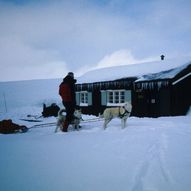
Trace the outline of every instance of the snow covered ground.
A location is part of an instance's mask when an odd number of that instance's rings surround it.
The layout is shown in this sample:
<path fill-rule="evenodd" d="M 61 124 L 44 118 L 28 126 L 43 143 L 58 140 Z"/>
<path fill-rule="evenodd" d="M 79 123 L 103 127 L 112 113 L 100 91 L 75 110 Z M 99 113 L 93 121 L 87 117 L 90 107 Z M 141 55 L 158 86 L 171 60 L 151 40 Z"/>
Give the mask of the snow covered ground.
<path fill-rule="evenodd" d="M 80 131 L 73 131 L 72 127 L 68 133 L 54 133 L 55 126 L 32 128 L 26 133 L 6 135 L 0 135 L 0 190 L 5 191 L 22 191 L 20 190 L 32 191 L 113 191 L 190 191 L 191 187 L 191 183 L 190 179 L 191 175 L 191 124 L 191 114 L 185 116 L 173 117 L 145 118 L 129 117 L 127 128 L 121 129 L 120 122 L 117 118 L 108 125 L 108 129 L 104 130 L 102 128 L 103 121 L 81 123 L 82 127 Z M 18 119 L 26 118 L 26 114 L 40 114 L 42 108 L 38 107 L 22 108 L 1 114 L 0 119 L 11 118 L 13 122 L 26 125 L 30 127 L 37 124 L 52 122 L 56 121 L 55 117 L 46 118 L 41 122 L 35 123 L 23 121 Z M 89 116 L 85 115 L 83 119 L 94 118 L 94 116 Z"/>

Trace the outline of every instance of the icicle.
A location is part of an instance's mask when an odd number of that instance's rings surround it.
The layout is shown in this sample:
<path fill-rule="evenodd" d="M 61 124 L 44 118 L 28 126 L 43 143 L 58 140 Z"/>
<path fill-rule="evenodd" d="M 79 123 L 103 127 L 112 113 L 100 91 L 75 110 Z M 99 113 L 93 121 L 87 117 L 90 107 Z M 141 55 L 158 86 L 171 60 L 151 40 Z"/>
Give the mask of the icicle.
<path fill-rule="evenodd" d="M 89 92 L 91 88 L 91 84 L 88 83 L 88 87 L 87 88 Z"/>
<path fill-rule="evenodd" d="M 160 88 L 161 90 L 162 83 L 160 80 L 159 82 L 157 82 L 158 91 Z"/>

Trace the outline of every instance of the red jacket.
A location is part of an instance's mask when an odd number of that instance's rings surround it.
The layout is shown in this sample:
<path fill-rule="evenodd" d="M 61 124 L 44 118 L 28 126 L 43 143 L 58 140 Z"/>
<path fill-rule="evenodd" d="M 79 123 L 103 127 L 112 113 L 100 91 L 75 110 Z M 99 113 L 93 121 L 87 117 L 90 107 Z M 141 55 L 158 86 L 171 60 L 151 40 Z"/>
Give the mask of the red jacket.
<path fill-rule="evenodd" d="M 59 94 L 64 102 L 69 102 L 73 101 L 72 98 L 72 94 L 71 89 L 69 85 L 70 84 L 65 83 L 61 83 L 59 87 Z"/>

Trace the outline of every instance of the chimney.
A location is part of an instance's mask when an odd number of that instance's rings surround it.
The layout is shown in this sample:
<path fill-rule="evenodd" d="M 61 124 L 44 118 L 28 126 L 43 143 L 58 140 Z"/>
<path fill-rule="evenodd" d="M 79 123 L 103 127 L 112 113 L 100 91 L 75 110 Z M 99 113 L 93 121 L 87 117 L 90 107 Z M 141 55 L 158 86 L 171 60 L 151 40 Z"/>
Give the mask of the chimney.
<path fill-rule="evenodd" d="M 164 61 L 164 57 L 166 56 L 162 55 L 160 56 L 162 61 L 163 59 Z"/>

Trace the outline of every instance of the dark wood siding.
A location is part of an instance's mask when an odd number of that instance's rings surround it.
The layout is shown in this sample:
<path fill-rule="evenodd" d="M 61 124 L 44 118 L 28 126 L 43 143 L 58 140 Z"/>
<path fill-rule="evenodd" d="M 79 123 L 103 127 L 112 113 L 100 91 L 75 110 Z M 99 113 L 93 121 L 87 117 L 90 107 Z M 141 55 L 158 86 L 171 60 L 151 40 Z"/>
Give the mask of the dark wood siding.
<path fill-rule="evenodd" d="M 101 104 L 101 90 L 121 90 L 119 89 L 132 90 L 133 88 L 133 82 L 138 78 L 125 78 L 121 79 L 112 81 L 100 82 L 89 83 L 79 84 L 76 85 L 76 91 L 80 92 L 81 91 L 85 91 L 92 92 L 92 105 L 90 106 L 80 106 L 82 113 L 86 114 L 90 114 L 98 116 L 98 115 L 103 113 L 103 112 L 106 107 Z"/>
<path fill-rule="evenodd" d="M 135 84 L 135 89 L 133 99 L 133 115 L 141 117 L 156 117 L 170 115 L 170 95 L 169 84 L 170 84 L 167 80 L 163 81 L 159 80 L 159 81 L 154 80 L 156 81 L 152 81 L 140 82 Z"/>
<path fill-rule="evenodd" d="M 191 86 L 191 75 L 183 80 L 172 86 L 172 115 L 184 115 L 186 114 L 188 110 L 191 105 L 191 90 L 190 92 Z"/>
<path fill-rule="evenodd" d="M 167 116 L 171 115 L 171 96 L 170 89 L 168 88 L 161 88 L 160 92 L 159 93 L 159 116 Z"/>

